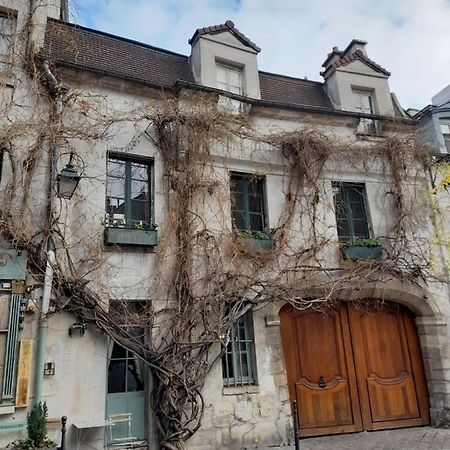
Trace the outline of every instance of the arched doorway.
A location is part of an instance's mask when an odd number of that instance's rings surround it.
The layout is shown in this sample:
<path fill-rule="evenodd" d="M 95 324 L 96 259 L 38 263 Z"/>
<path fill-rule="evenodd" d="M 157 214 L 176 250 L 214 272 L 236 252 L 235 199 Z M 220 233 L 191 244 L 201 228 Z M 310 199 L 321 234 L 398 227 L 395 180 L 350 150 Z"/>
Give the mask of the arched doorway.
<path fill-rule="evenodd" d="M 299 427 L 301 436 L 308 436 L 423 425 L 429 423 L 429 405 L 420 349 L 412 313 L 402 305 L 367 301 L 356 303 L 342 303 L 334 309 L 323 312 L 309 310 L 299 311 L 289 306 L 284 307 L 280 312 L 282 338 L 291 400 L 297 400 L 299 407 Z"/>

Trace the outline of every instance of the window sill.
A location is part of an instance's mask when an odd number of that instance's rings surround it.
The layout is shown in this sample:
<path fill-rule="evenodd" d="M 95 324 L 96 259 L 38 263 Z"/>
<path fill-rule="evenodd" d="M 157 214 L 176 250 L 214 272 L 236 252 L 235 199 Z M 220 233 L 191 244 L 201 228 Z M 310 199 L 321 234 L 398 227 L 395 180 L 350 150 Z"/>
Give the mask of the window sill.
<path fill-rule="evenodd" d="M 233 395 L 256 394 L 260 392 L 260 387 L 257 385 L 244 385 L 240 386 L 224 386 L 223 389 L 223 395 L 227 396 L 232 395 Z"/>
<path fill-rule="evenodd" d="M 157 245 L 157 231 L 155 230 L 134 229 L 114 227 L 107 227 L 105 230 L 105 240 L 106 244 L 115 245 L 137 246 L 152 247 Z"/>
<path fill-rule="evenodd" d="M 13 405 L 0 405 L 0 415 L 11 414 L 13 414 L 15 411 L 15 406 Z"/>

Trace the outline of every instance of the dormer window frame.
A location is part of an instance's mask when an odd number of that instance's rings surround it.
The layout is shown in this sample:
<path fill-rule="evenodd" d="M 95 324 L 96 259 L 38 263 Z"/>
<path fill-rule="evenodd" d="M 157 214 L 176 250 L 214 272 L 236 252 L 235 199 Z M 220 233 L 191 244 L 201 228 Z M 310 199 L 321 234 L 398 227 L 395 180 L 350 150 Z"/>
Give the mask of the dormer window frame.
<path fill-rule="evenodd" d="M 375 89 L 371 88 L 364 87 L 351 85 L 351 89 L 355 111 L 366 114 L 370 114 L 374 115 L 377 114 L 378 108 L 377 104 L 376 97 Z M 363 98 L 369 98 L 369 107 L 366 107 L 363 103 Z M 356 98 L 359 98 L 359 105 L 357 105 Z"/>
<path fill-rule="evenodd" d="M 238 64 L 228 61 L 221 59 L 217 58 L 215 59 L 216 79 L 216 85 L 218 89 L 235 94 L 243 96 L 245 93 L 245 78 L 244 65 Z M 218 73 L 218 69 L 221 69 L 225 71 L 226 81 L 219 81 Z M 237 74 L 239 82 L 237 86 L 232 84 L 231 76 L 233 73 Z M 238 87 L 239 92 L 236 91 Z"/>

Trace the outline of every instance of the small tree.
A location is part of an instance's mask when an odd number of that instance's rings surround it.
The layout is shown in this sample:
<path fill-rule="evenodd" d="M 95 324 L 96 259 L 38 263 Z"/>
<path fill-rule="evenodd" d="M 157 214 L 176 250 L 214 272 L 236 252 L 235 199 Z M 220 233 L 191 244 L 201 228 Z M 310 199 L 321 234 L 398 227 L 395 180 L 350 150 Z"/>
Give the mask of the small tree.
<path fill-rule="evenodd" d="M 39 402 L 38 404 L 34 405 L 30 412 L 27 415 L 27 428 L 28 438 L 15 441 L 8 445 L 17 450 L 32 450 L 46 448 L 50 448 L 55 445 L 47 436 L 47 428 L 46 423 L 48 415 L 48 410 L 45 402 L 43 403 Z"/>

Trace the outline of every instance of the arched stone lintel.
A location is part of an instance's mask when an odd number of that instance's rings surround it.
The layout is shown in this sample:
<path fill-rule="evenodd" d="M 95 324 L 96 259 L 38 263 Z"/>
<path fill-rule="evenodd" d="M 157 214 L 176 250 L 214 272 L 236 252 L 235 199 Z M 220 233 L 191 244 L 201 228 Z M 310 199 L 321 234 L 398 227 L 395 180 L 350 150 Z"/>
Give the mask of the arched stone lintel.
<path fill-rule="evenodd" d="M 368 283 L 362 287 L 343 289 L 333 295 L 333 300 L 346 301 L 355 301 L 361 299 L 374 299 L 395 302 L 404 305 L 414 313 L 417 318 L 423 317 L 435 318 L 432 320 L 446 321 L 444 311 L 442 311 L 435 296 L 423 288 L 413 283 L 397 280 L 392 280 L 387 282 L 382 282 Z M 309 298 L 313 299 L 322 297 L 325 293 L 317 289 L 311 288 L 307 291 L 298 294 L 304 298 Z M 280 311 L 284 304 L 280 302 L 273 302 L 272 307 L 271 316 L 278 316 Z"/>

